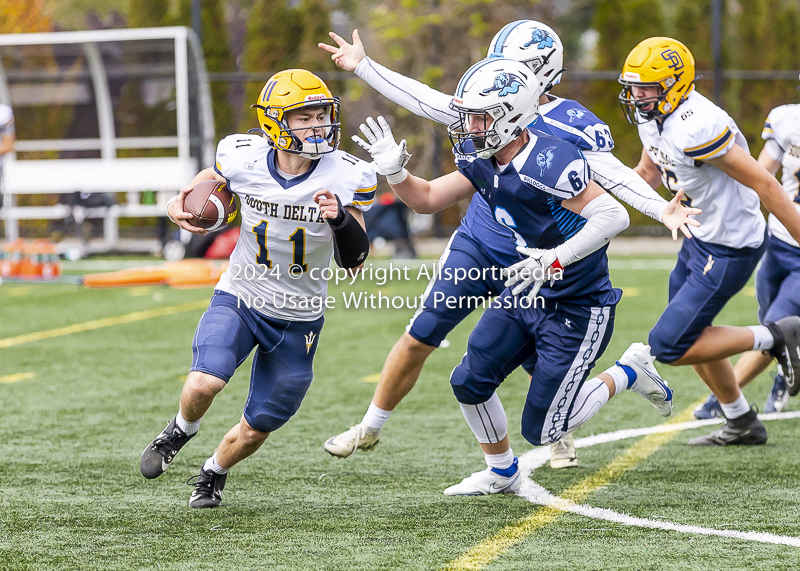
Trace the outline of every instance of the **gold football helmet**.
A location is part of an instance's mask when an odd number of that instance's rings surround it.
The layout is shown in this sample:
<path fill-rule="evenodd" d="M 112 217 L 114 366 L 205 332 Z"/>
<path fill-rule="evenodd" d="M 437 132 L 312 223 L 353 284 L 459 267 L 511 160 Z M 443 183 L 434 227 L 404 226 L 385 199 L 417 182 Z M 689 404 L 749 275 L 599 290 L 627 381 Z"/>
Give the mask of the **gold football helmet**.
<path fill-rule="evenodd" d="M 694 87 L 695 73 L 695 61 L 691 53 L 685 45 L 678 41 L 667 37 L 653 37 L 641 42 L 628 54 L 618 81 L 623 85 L 619 98 L 622 109 L 628 121 L 633 124 L 639 124 L 667 116 L 675 110 L 683 99 L 687 97 Z M 633 86 L 658 86 L 659 92 L 657 96 L 641 99 L 634 99 L 632 92 Z"/>
<path fill-rule="evenodd" d="M 250 106 L 256 109 L 260 127 L 276 149 L 295 154 L 314 160 L 337 149 L 341 138 L 339 115 L 340 98 L 334 96 L 323 81 L 309 71 L 298 69 L 291 69 L 277 73 L 270 78 L 262 90 L 257 103 Z M 309 109 L 311 108 L 324 108 L 329 121 L 324 125 L 313 129 L 306 127 L 290 129 L 286 115 L 298 109 Z M 296 133 L 301 131 L 311 132 L 302 139 Z"/>

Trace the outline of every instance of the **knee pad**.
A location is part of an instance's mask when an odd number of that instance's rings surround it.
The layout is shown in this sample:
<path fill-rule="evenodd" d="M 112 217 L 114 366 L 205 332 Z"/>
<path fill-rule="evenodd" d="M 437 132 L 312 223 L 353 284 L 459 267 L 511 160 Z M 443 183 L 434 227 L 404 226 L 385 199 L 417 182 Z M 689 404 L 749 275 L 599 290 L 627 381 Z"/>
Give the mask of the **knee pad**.
<path fill-rule="evenodd" d="M 466 356 L 464 361 L 455 368 L 451 374 L 450 380 L 451 386 L 457 401 L 462 404 L 475 405 L 486 402 L 494 394 L 496 386 L 486 383 L 481 383 L 480 380 L 471 373 L 469 367 L 465 364 Z"/>
<path fill-rule="evenodd" d="M 661 336 L 658 331 L 654 328 L 650 333 L 648 337 L 648 343 L 651 349 L 651 354 L 660 362 L 667 364 L 671 363 L 677 360 L 685 354 L 686 350 L 682 350 L 663 341 Z"/>
<path fill-rule="evenodd" d="M 193 358 L 192 369 L 213 375 L 228 381 L 233 375 L 238 364 L 233 342 L 241 326 L 240 318 L 232 312 L 213 311 L 209 310 L 204 316 L 198 326 L 193 346 Z"/>

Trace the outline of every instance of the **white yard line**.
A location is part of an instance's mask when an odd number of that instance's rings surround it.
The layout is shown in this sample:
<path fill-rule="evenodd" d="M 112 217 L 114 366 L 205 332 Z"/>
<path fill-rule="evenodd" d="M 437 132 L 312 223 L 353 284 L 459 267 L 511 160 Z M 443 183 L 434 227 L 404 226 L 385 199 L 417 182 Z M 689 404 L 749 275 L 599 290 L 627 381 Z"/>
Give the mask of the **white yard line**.
<path fill-rule="evenodd" d="M 721 530 L 699 526 L 674 523 L 662 520 L 635 517 L 608 509 L 597 508 L 584 504 L 578 504 L 554 495 L 531 479 L 529 475 L 549 460 L 549 448 L 537 448 L 522 455 L 519 459 L 524 480 L 519 495 L 534 504 L 547 506 L 563 511 L 577 514 L 585 517 L 638 527 L 699 535 L 717 536 L 743 540 L 800 547 L 800 538 L 759 532 L 744 532 L 729 530 Z M 629 429 L 589 436 L 575 441 L 576 448 L 582 448 L 657 433 L 680 431 L 715 424 L 721 424 L 723 419 L 713 419 L 686 422 L 672 425 L 661 425 L 637 429 Z M 785 412 L 759 415 L 761 421 L 782 420 L 800 418 L 800 411 Z"/>

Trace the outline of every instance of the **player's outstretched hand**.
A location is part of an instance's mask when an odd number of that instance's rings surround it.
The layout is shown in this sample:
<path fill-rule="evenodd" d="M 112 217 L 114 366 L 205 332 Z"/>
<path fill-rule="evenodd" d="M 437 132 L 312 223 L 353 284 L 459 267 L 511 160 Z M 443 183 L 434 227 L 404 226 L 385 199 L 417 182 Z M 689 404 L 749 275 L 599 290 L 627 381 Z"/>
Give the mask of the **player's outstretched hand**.
<path fill-rule="evenodd" d="M 521 246 L 517 246 L 517 251 L 528 257 L 502 271 L 508 278 L 504 284 L 507 288 L 516 285 L 512 291 L 512 295 L 518 295 L 531 285 L 533 286 L 527 296 L 532 301 L 544 283 L 548 281 L 552 282 L 562 277 L 563 271 L 554 249 L 534 249 Z"/>
<path fill-rule="evenodd" d="M 681 202 L 684 196 L 684 189 L 680 188 L 677 192 L 664 211 L 662 218 L 663 223 L 672 233 L 673 240 L 676 241 L 678 236 L 678 229 L 684 234 L 686 238 L 691 239 L 692 235 L 687 225 L 698 227 L 701 226 L 700 222 L 690 217 L 690 215 L 702 214 L 702 210 L 697 208 L 689 207 L 684 206 Z"/>
<path fill-rule="evenodd" d="M 375 167 L 379 174 L 386 176 L 389 183 L 394 184 L 402 181 L 405 177 L 402 171 L 412 156 L 407 150 L 405 138 L 398 144 L 395 140 L 390 127 L 384 117 L 379 116 L 377 122 L 370 116 L 360 125 L 360 129 L 366 140 L 354 135 L 352 140 L 371 155 Z"/>
<path fill-rule="evenodd" d="M 336 220 L 342 213 L 340 209 L 340 203 L 335 195 L 329 189 L 320 189 L 315 192 L 313 196 L 314 202 L 318 204 L 323 218 L 327 220 Z"/>
<path fill-rule="evenodd" d="M 193 225 L 188 221 L 194 218 L 192 214 L 184 210 L 184 203 L 186 196 L 192 191 L 193 187 L 188 187 L 183 189 L 177 197 L 168 203 L 167 208 L 168 216 L 181 228 L 197 235 L 206 235 L 210 231 Z"/>
<path fill-rule="evenodd" d="M 344 38 L 333 32 L 329 32 L 329 36 L 338 44 L 338 48 L 324 43 L 318 43 L 318 47 L 332 54 L 331 58 L 338 67 L 350 72 L 354 71 L 366 54 L 357 29 L 353 29 L 352 36 L 353 43 L 349 44 Z"/>

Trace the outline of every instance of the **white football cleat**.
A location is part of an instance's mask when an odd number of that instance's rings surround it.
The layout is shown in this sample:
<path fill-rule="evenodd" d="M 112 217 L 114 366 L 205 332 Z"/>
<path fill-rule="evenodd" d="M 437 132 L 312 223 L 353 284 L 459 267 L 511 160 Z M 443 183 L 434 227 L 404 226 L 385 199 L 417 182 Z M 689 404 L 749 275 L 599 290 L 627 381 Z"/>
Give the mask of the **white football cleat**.
<path fill-rule="evenodd" d="M 451 486 L 444 490 L 444 494 L 450 496 L 461 495 L 466 496 L 485 495 L 503 493 L 516 493 L 520 488 L 522 481 L 520 477 L 520 471 L 518 467 L 518 459 L 515 457 L 513 465 L 516 469 L 513 475 L 506 477 L 495 472 L 490 468 L 474 473 L 470 476 L 462 480 L 461 483 Z"/>
<path fill-rule="evenodd" d="M 380 440 L 381 429 L 372 429 L 363 424 L 359 424 L 352 427 L 348 430 L 340 434 L 330 438 L 323 444 L 324 449 L 330 454 L 337 457 L 344 458 L 348 457 L 354 453 L 357 449 L 364 451 L 370 451 L 376 447 Z"/>
<path fill-rule="evenodd" d="M 636 374 L 636 380 L 629 389 L 639 394 L 651 402 L 661 416 L 670 416 L 673 406 L 673 391 L 668 387 L 668 383 L 660 377 L 654 365 L 654 358 L 650 352 L 650 347 L 641 343 L 633 343 L 624 353 L 616 363 L 620 365 L 630 366 Z"/>
<path fill-rule="evenodd" d="M 550 465 L 552 469 L 558 469 L 579 466 L 579 462 L 572 433 L 565 435 L 559 440 L 550 445 Z"/>

